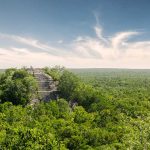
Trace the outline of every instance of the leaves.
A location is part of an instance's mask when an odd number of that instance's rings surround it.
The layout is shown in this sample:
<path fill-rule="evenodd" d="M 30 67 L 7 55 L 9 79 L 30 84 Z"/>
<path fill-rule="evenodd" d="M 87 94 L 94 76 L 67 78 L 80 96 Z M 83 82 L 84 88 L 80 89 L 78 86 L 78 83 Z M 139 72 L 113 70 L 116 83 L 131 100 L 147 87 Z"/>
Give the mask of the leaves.
<path fill-rule="evenodd" d="M 0 98 L 2 102 L 10 101 L 11 102 L 16 105 L 21 104 L 19 105 L 24 105 L 24 106 L 29 103 L 31 99 L 35 96 L 36 96 L 37 92 L 36 94 L 37 88 L 37 84 L 35 80 L 27 71 L 22 69 L 18 70 L 14 69 L 8 69 L 10 70 L 6 70 L 6 72 L 1 76 L 0 81 L 1 84 L 0 89 Z"/>
<path fill-rule="evenodd" d="M 83 82 L 74 74 L 68 71 L 62 71 L 59 80 L 59 90 L 62 98 L 45 103 L 42 102 L 37 105 L 29 106 L 14 105 L 10 102 L 21 104 L 25 103 L 32 97 L 35 90 L 34 79 L 23 71 L 12 69 L 6 71 L 6 73 L 1 75 L 0 81 L 1 97 L 5 95 L 5 100 L 12 101 L 0 104 L 0 149 L 41 149 L 58 150 L 56 149 L 67 150 L 69 149 L 74 150 L 113 150 L 111 149 L 118 150 L 135 149 L 142 150 L 150 149 L 150 119 L 149 92 L 145 89 L 150 89 L 150 84 L 145 81 L 145 77 L 139 78 L 136 75 L 133 79 L 123 76 L 117 74 L 118 78 L 114 77 L 114 73 L 111 74 L 111 77 L 105 73 L 104 77 L 97 75 L 92 81 L 93 85 L 89 83 Z M 93 78 L 86 73 L 85 77 L 89 82 Z M 10 100 L 11 97 L 14 101 Z M 92 76 L 95 76 L 94 72 Z"/>

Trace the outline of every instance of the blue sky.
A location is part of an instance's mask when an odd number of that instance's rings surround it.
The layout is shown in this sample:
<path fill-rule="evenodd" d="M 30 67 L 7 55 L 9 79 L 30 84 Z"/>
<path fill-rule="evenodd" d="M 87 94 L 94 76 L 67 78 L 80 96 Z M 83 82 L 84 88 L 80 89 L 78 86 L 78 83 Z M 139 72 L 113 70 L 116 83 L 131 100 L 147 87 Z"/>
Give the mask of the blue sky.
<path fill-rule="evenodd" d="M 29 66 L 32 65 L 38 67 L 59 65 L 63 65 L 67 67 L 73 67 L 78 68 L 82 67 L 123 68 L 150 68 L 150 15 L 150 0 L 0 0 L 0 68 Z"/>

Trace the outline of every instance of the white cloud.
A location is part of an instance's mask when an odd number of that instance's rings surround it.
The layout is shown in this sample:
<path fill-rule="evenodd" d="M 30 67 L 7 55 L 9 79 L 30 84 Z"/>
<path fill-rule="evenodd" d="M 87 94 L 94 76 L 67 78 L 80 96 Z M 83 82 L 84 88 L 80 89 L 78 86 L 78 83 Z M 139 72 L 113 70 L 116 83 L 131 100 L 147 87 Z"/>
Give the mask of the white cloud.
<path fill-rule="evenodd" d="M 78 41 L 76 41 L 76 42 L 72 44 L 72 49 L 74 49 L 74 53 L 83 58 L 87 58 L 100 59 L 102 58 L 102 55 L 101 50 L 102 46 L 98 40 L 90 38 L 85 38 L 85 39 Z"/>
<path fill-rule="evenodd" d="M 79 36 L 75 41 L 74 47 L 76 52 L 81 54 L 79 55 L 82 56 L 88 56 L 86 60 L 84 59 L 85 64 L 82 63 L 83 67 L 111 67 L 136 68 L 150 68 L 150 57 L 150 41 L 130 41 L 130 39 L 134 36 L 136 36 L 142 34 L 136 31 L 130 31 L 120 32 L 114 35 L 110 38 L 104 38 L 102 34 L 102 29 L 97 27 L 94 32 L 98 35 L 97 36 L 96 38 Z M 93 58 L 91 59 L 89 60 L 89 58 Z M 90 61 L 90 63 L 86 62 Z"/>
<path fill-rule="evenodd" d="M 123 32 L 117 33 L 114 37 L 113 36 L 111 40 L 112 44 L 112 47 L 116 49 L 122 47 L 125 42 L 127 42 L 127 40 L 131 37 L 135 35 L 136 35 L 140 34 L 138 32 L 128 31 L 127 32 Z"/>
<path fill-rule="evenodd" d="M 58 43 L 61 44 L 63 43 L 63 40 L 59 40 Z"/>
<path fill-rule="evenodd" d="M 59 54 L 61 55 L 64 51 L 65 50 L 54 47 L 51 46 L 43 43 L 37 40 L 32 38 L 28 38 L 20 36 L 14 35 L 4 34 L 0 33 L 0 38 L 11 40 L 15 41 L 19 43 L 20 43 L 33 47 L 37 49 L 39 49 L 45 52 L 49 53 L 53 55 L 59 55 Z"/>
<path fill-rule="evenodd" d="M 96 25 L 94 27 L 95 32 L 97 37 L 101 42 L 101 44 L 108 44 L 108 43 L 107 39 L 103 37 L 103 29 L 101 25 L 100 26 L 99 16 L 95 11 L 94 14 L 96 21 Z"/>
<path fill-rule="evenodd" d="M 5 34 L 0 33 L 0 39 L 13 41 L 16 43 L 13 45 L 9 45 L 5 47 L 0 47 L 0 68 L 15 66 L 19 67 L 24 66 L 29 66 L 31 65 L 41 67 L 41 66 L 58 65 L 63 65 L 69 67 L 109 67 L 138 68 L 150 68 L 150 41 L 130 41 L 130 38 L 142 34 L 136 31 L 126 31 L 117 33 L 112 36 L 107 38 L 103 36 L 103 28 L 100 26 L 98 17 L 96 18 L 97 22 L 95 27 L 94 25 L 94 30 L 97 37 L 83 36 L 79 36 L 71 42 L 66 44 L 62 40 L 58 40 L 58 45 L 54 46 L 46 44 L 36 39 L 23 37 L 21 36 Z M 19 45 L 17 48 L 17 44 L 22 44 L 21 49 Z"/>

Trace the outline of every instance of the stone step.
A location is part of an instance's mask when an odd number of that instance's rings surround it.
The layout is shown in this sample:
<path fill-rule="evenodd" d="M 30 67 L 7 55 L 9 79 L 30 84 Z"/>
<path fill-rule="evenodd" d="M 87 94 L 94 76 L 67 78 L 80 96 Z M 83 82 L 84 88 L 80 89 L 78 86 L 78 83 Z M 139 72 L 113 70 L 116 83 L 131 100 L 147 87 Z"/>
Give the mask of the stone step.
<path fill-rule="evenodd" d="M 44 73 L 42 69 L 34 69 L 32 68 L 33 73 L 31 74 L 33 74 L 35 79 L 37 80 L 38 86 L 38 92 L 41 98 L 40 99 L 44 101 L 49 101 L 51 99 L 57 99 L 57 88 L 58 82 L 57 82 L 52 79 L 53 78 Z M 33 104 L 36 103 L 37 100 L 36 99 L 32 101 Z"/>

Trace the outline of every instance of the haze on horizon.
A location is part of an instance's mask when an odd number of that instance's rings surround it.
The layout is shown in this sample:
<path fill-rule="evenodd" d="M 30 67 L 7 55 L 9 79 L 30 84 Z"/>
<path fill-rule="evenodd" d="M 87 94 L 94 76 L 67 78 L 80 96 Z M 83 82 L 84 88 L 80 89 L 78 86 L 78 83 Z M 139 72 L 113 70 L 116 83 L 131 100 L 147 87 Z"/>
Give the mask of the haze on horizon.
<path fill-rule="evenodd" d="M 150 69 L 150 12 L 150 0 L 137 0 L 133 1 L 129 0 L 93 0 L 95 1 L 87 0 L 25 0 L 19 1 L 21 0 L 0 0 L 0 68 L 30 66 L 39 67 L 59 65 L 65 66 L 71 68 L 145 68 Z"/>

